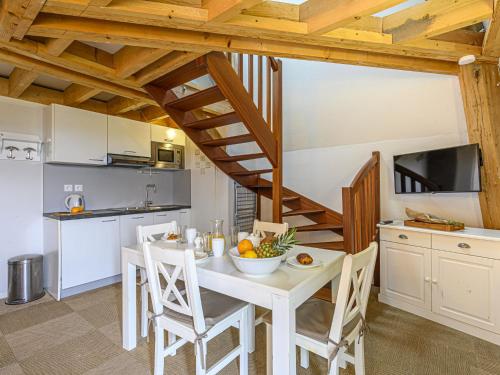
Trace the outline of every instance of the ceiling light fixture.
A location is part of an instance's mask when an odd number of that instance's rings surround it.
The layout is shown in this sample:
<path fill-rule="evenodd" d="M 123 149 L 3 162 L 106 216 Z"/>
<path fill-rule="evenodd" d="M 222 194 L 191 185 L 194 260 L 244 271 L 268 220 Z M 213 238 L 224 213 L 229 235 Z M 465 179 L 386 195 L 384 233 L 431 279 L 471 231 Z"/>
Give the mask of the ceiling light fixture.
<path fill-rule="evenodd" d="M 458 64 L 462 66 L 470 64 L 475 62 L 476 61 L 476 57 L 473 55 L 467 55 L 462 57 L 458 60 Z"/>

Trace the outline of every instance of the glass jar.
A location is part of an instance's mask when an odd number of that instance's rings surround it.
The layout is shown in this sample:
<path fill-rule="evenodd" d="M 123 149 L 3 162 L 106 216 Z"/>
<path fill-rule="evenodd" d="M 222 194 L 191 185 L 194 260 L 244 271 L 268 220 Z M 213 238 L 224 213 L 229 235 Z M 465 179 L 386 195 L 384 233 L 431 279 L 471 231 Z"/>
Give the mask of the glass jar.
<path fill-rule="evenodd" d="M 212 232 L 213 238 L 224 238 L 223 226 L 224 220 L 220 219 L 215 219 L 217 220 L 212 220 Z"/>

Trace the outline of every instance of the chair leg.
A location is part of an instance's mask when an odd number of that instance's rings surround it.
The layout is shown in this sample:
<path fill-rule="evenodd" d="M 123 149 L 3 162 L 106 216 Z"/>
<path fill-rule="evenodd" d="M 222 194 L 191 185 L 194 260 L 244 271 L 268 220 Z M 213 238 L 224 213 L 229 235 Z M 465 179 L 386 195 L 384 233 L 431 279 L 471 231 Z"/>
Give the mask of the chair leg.
<path fill-rule="evenodd" d="M 240 354 L 240 375 L 248 375 L 248 351 L 249 353 L 248 347 L 249 341 L 248 337 L 249 335 L 248 316 L 250 312 L 250 307 L 245 307 L 247 308 L 242 309 L 240 324 L 239 334 Z"/>
<path fill-rule="evenodd" d="M 250 304 L 248 310 L 249 310 L 248 315 L 247 321 L 248 321 L 248 352 L 252 354 L 255 350 L 255 306 L 254 304 Z"/>
<path fill-rule="evenodd" d="M 355 371 L 356 375 L 364 375 L 365 373 L 365 368 L 364 347 L 364 337 L 362 336 L 355 340 L 354 355 L 355 367 Z"/>
<path fill-rule="evenodd" d="M 300 348 L 300 364 L 302 368 L 307 369 L 309 368 L 309 351 L 301 347 Z"/>
<path fill-rule="evenodd" d="M 272 351 L 273 353 L 272 346 L 272 325 L 266 323 L 266 367 L 267 375 L 272 375 L 273 362 Z"/>
<path fill-rule="evenodd" d="M 164 328 L 157 326 L 155 328 L 155 347 L 154 370 L 154 375 L 163 375 L 164 371 L 164 333 Z"/>
<path fill-rule="evenodd" d="M 203 358 L 198 345 L 195 345 L 196 368 L 196 375 L 205 375 L 207 370 L 202 368 L 204 367 L 202 365 L 204 359 L 206 364 L 206 358 L 207 357 Z M 206 357 L 207 350 L 207 347 L 206 342 L 203 342 L 203 347 L 204 345 L 203 351 Z"/>
<path fill-rule="evenodd" d="M 176 335 L 170 332 L 168 332 L 167 341 L 168 339 L 168 345 L 170 346 L 174 344 L 175 343 L 177 339 Z M 171 355 L 174 356 L 176 355 L 176 351 L 173 351 Z"/>
<path fill-rule="evenodd" d="M 140 268 L 141 294 L 141 337 L 147 337 L 148 331 L 148 318 L 147 314 L 148 308 L 148 295 L 147 286 L 143 283 L 147 280 L 146 271 L 147 270 Z"/>
<path fill-rule="evenodd" d="M 330 371 L 328 375 L 340 375 L 339 357 L 337 356 L 332 360 L 331 364 Z M 357 372 L 356 375 L 358 375 Z"/>

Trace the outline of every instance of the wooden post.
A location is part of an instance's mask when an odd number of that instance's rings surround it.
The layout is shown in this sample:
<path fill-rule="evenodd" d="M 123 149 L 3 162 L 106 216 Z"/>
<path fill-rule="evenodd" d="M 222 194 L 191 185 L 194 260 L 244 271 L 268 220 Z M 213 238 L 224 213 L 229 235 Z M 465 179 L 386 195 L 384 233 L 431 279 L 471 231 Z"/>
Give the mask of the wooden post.
<path fill-rule="evenodd" d="M 272 98 L 273 102 L 272 106 L 273 110 L 273 126 L 272 130 L 276 141 L 276 166 L 273 170 L 273 186 L 272 190 L 273 212 L 273 222 L 278 223 L 282 223 L 282 211 L 283 213 L 282 198 L 283 176 L 282 174 L 283 146 L 282 123 L 282 63 L 279 59 L 277 62 L 277 69 L 273 71 Z"/>
<path fill-rule="evenodd" d="M 481 169 L 482 191 L 479 195 L 484 228 L 500 229 L 500 98 L 500 89 L 497 85 L 500 81 L 497 65 L 480 63 L 461 66 L 459 76 L 467 123 L 470 143 L 480 143 L 484 165 Z"/>

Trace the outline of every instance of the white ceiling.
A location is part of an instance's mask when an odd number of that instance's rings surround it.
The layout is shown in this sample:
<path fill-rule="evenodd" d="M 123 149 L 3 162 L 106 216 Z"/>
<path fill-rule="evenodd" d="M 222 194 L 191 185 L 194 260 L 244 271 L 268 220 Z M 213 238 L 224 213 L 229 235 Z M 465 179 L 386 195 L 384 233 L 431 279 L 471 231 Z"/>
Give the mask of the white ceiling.
<path fill-rule="evenodd" d="M 123 45 L 120 45 L 108 43 L 88 42 L 86 41 L 82 43 L 86 44 L 94 47 L 112 54 L 116 53 L 116 52 L 122 48 L 123 48 Z"/>
<path fill-rule="evenodd" d="M 64 91 L 71 83 L 67 81 L 57 78 L 41 74 L 35 79 L 34 84 L 45 87 L 58 90 L 60 91 Z"/>
<path fill-rule="evenodd" d="M 0 76 L 4 77 L 8 77 L 14 68 L 14 66 L 10 65 L 0 61 Z"/>

